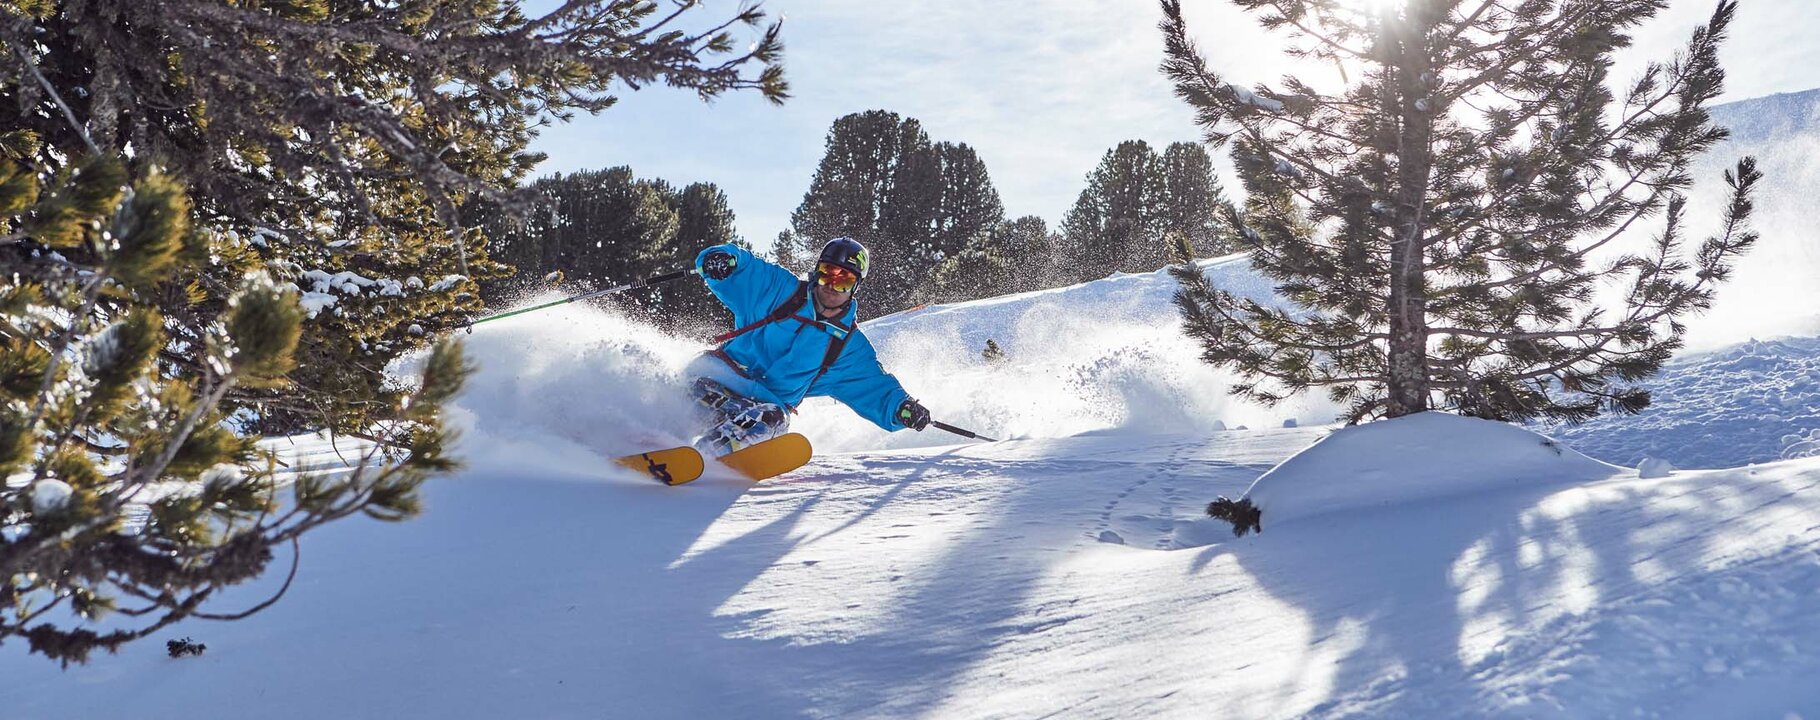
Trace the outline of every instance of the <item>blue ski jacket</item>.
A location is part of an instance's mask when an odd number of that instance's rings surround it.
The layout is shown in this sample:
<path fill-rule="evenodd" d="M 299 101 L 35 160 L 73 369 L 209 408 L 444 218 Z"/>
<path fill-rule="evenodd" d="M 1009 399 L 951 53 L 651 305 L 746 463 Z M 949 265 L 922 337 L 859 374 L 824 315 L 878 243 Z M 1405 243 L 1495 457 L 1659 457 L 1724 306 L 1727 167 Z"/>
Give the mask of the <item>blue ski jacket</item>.
<path fill-rule="evenodd" d="M 851 302 L 839 320 L 819 319 L 812 296 L 789 318 L 765 324 L 728 340 L 721 349 L 737 366 L 733 369 L 751 380 L 764 397 L 754 398 L 794 409 L 806 396 L 831 396 L 883 429 L 896 431 L 904 428 L 895 413 L 908 394 L 896 378 L 883 369 L 871 344 L 856 325 L 856 302 Z M 743 327 L 768 317 L 797 291 L 810 292 L 793 273 L 738 246 L 726 244 L 705 248 L 696 258 L 697 271 L 708 254 L 719 251 L 735 256 L 734 270 L 720 281 L 701 275 L 712 293 L 734 314 L 735 327 Z M 816 378 L 831 343 L 844 334 L 849 334 L 845 347 L 824 374 Z"/>

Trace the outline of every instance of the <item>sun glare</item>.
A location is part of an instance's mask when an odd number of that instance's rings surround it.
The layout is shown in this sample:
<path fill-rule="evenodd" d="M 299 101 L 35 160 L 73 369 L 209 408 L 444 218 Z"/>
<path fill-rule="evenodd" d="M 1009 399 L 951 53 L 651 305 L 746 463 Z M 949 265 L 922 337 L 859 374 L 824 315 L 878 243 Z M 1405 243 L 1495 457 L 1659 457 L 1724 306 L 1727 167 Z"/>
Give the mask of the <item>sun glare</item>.
<path fill-rule="evenodd" d="M 1348 7 L 1362 14 L 1378 14 L 1395 10 L 1404 4 L 1405 0 L 1339 0 L 1340 4 Z"/>

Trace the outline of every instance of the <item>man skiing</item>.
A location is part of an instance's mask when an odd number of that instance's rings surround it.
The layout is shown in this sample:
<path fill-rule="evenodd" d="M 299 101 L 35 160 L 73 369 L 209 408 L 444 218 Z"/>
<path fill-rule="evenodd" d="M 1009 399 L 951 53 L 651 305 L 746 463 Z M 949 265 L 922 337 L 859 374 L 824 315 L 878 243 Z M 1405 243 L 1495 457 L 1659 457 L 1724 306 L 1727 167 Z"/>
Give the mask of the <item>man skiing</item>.
<path fill-rule="evenodd" d="M 875 350 L 857 326 L 854 295 L 869 270 L 866 248 L 850 238 L 837 238 L 827 243 L 807 281 L 739 247 L 724 243 L 699 252 L 695 266 L 714 295 L 734 313 L 735 330 L 715 338 L 719 345 L 696 359 L 684 371 L 694 379 L 691 390 L 711 428 L 694 444 L 704 455 L 719 456 L 784 434 L 796 406 L 807 396 L 831 396 L 885 430 L 926 429 L 931 416 L 878 362 Z"/>

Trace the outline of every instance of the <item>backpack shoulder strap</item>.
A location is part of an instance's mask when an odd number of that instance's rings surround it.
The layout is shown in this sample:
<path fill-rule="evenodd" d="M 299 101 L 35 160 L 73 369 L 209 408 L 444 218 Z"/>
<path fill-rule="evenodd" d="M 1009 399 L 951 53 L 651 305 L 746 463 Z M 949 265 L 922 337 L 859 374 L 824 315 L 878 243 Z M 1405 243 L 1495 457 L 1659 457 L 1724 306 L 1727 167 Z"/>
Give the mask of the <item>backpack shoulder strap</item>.
<path fill-rule="evenodd" d="M 829 345 L 822 362 L 816 373 L 812 378 L 808 386 L 812 388 L 816 383 L 838 359 L 846 344 L 853 334 L 857 332 L 857 328 L 842 328 L 831 323 L 826 323 L 843 331 L 837 334 L 831 334 Z"/>
<path fill-rule="evenodd" d="M 808 281 L 799 281 L 797 288 L 789 297 L 768 315 L 744 326 L 712 338 L 711 342 L 718 344 L 723 344 L 733 338 L 756 329 L 766 324 L 783 320 L 790 317 L 807 302 Z"/>

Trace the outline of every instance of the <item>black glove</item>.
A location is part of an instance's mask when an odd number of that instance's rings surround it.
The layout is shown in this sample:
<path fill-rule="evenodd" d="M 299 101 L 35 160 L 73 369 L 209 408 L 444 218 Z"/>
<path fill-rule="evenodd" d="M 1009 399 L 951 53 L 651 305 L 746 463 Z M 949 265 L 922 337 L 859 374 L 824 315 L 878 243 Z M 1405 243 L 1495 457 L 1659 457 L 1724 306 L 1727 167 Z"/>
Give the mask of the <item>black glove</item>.
<path fill-rule="evenodd" d="M 930 412 L 913 398 L 907 398 L 899 407 L 896 414 L 898 421 L 905 427 L 919 431 L 923 430 L 931 423 Z"/>
<path fill-rule="evenodd" d="M 716 280 L 722 280 L 728 277 L 734 270 L 737 261 L 733 254 L 722 251 L 716 251 L 708 254 L 703 258 L 701 270 L 706 277 Z"/>

